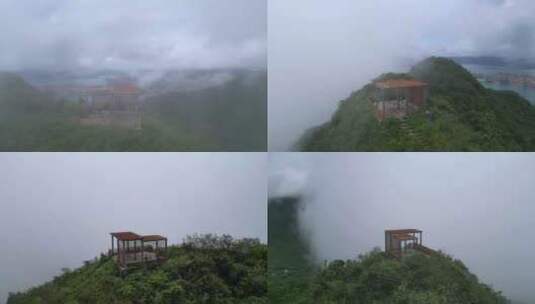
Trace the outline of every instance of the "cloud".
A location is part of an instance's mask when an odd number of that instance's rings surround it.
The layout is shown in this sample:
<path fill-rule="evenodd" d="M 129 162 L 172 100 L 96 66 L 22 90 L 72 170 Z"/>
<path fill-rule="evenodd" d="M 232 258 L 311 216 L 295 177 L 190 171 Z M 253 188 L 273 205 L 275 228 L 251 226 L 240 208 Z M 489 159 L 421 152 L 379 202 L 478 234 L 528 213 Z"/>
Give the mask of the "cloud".
<path fill-rule="evenodd" d="M 293 168 L 286 168 L 286 169 L 279 171 L 271 173 L 269 178 L 270 182 L 269 184 L 268 193 L 269 197 L 273 198 L 282 197 L 292 197 L 301 195 L 307 180 L 307 175 L 305 172 L 297 170 Z"/>
<path fill-rule="evenodd" d="M 302 194 L 308 181 L 308 174 L 307 172 L 308 164 L 305 159 L 300 157 L 298 153 L 277 153 L 269 155 L 269 162 L 270 166 L 268 178 L 268 198 L 289 197 L 298 196 Z"/>
<path fill-rule="evenodd" d="M 65 69 L 92 68 L 96 69 L 187 68 L 264 67 L 266 63 L 266 4 L 265 0 L 181 1 L 158 0 L 150 1 L 135 0 L 126 2 L 117 0 L 40 1 L 36 4 L 22 1 L 9 0 L 0 2 L 0 26 L 4 29 L 0 41 L 3 51 L 0 57 L 0 69 Z"/>
<path fill-rule="evenodd" d="M 474 56 L 485 55 L 502 56 L 512 59 L 535 56 L 534 34 L 535 20 L 532 15 L 535 10 L 535 2 L 530 0 L 493 1 L 489 0 L 458 0 L 442 1 L 410 0 L 406 1 L 364 0 L 359 1 L 343 0 L 329 2 L 318 0 L 271 0 L 268 8 L 269 64 L 269 148 L 274 151 L 288 151 L 306 129 L 323 123 L 329 119 L 340 101 L 380 74 L 387 71 L 407 71 L 410 65 L 428 56 Z"/>
<path fill-rule="evenodd" d="M 7 293 L 31 287 L 50 280 L 64 267 L 73 268 L 109 249 L 109 233 L 115 231 L 132 231 L 142 234 L 162 234 L 167 236 L 172 244 L 180 243 L 185 236 L 194 233 L 205 233 L 230 234 L 237 238 L 252 237 L 267 242 L 266 179 L 266 156 L 261 153 L 82 153 L 28 153 L 5 153 L 0 156 L 0 243 L 2 247 L 2 257 L 0 261 L 0 302 L 6 301 Z"/>
<path fill-rule="evenodd" d="M 533 185 L 535 178 L 535 154 L 490 153 L 315 153 L 289 153 L 273 159 L 268 172 L 284 172 L 284 168 L 299 170 L 308 177 L 301 194 L 303 202 L 298 221 L 303 231 L 310 239 L 314 255 L 318 261 L 353 258 L 362 253 L 383 245 L 385 229 L 404 228 L 418 228 L 424 230 L 423 243 L 429 247 L 442 250 L 460 259 L 484 282 L 492 285 L 509 297 L 531 303 L 533 300 L 531 282 L 535 281 L 535 266 L 532 262 L 531 229 L 535 224 L 535 213 Z"/>

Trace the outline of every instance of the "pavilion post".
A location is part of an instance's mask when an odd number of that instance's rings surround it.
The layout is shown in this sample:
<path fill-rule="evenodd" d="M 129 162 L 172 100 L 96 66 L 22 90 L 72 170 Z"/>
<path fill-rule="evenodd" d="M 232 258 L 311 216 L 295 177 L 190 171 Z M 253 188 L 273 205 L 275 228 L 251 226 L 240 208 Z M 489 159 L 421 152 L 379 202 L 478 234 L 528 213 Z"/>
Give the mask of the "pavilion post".
<path fill-rule="evenodd" d="M 388 251 L 388 246 L 386 242 L 387 242 L 388 237 L 387 236 L 388 232 L 385 231 L 385 251 Z"/>
<path fill-rule="evenodd" d="M 112 234 L 111 237 L 111 246 L 112 244 L 111 249 L 112 247 L 111 251 L 110 256 L 113 256 L 114 252 L 114 238 Z"/>
<path fill-rule="evenodd" d="M 137 261 L 138 256 L 137 247 L 137 241 L 134 241 L 134 256 Z"/>

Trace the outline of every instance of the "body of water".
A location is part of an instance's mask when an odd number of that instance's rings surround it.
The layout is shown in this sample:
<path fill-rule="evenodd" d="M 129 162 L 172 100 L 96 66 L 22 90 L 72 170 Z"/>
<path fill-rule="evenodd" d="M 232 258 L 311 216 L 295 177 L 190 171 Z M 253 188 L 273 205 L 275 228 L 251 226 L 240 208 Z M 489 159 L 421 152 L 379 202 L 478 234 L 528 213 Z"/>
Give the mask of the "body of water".
<path fill-rule="evenodd" d="M 521 75 L 529 75 L 535 77 L 535 69 L 523 69 L 514 67 L 506 66 L 490 66 L 470 64 L 462 65 L 471 72 L 477 74 L 489 75 L 493 75 L 501 73 L 505 73 Z M 504 84 L 497 82 L 490 83 L 485 81 L 483 79 L 479 79 L 482 84 L 487 88 L 497 90 L 507 90 L 516 92 L 525 98 L 530 101 L 530 103 L 535 105 L 535 89 L 515 84 Z"/>

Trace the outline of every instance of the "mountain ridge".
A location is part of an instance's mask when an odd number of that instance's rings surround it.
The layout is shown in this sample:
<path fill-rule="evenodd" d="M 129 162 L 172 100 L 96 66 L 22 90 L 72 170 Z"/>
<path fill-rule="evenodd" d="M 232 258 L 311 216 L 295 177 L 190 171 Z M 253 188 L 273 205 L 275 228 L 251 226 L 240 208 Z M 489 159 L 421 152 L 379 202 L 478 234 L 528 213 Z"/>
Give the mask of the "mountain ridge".
<path fill-rule="evenodd" d="M 105 254 L 91 261 L 86 261 L 84 266 L 74 270 L 64 269 L 63 274 L 44 284 L 19 293 L 10 293 L 6 304 L 33 304 L 37 303 L 58 304 L 79 304 L 86 303 L 105 304 L 114 303 L 123 304 L 146 303 L 209 303 L 228 304 L 232 303 L 249 304 L 267 303 L 267 290 L 265 274 L 267 265 L 267 246 L 254 239 L 233 240 L 229 235 L 218 236 L 209 234 L 189 236 L 182 245 L 170 246 L 164 254 L 166 260 L 161 264 L 140 265 L 121 274 L 114 260 Z"/>
<path fill-rule="evenodd" d="M 319 266 L 310 259 L 310 249 L 307 240 L 298 227 L 298 213 L 303 203 L 299 197 L 269 198 L 268 207 L 268 225 L 275 228 L 268 231 L 269 246 L 268 253 L 269 260 L 268 273 L 268 292 L 270 303 L 319 303 L 338 303 L 357 304 L 361 303 L 396 304 L 508 304 L 508 300 L 498 292 L 480 281 L 461 261 L 441 252 L 427 255 L 416 252 L 411 253 L 399 260 L 388 256 L 384 252 L 377 248 L 348 260 L 334 260 Z"/>
<path fill-rule="evenodd" d="M 338 108 L 330 120 L 322 125 L 307 130 L 295 145 L 297 149 L 303 151 L 531 151 L 535 150 L 535 107 L 518 94 L 510 91 L 496 91 L 484 88 L 472 74 L 449 58 L 430 57 L 415 65 L 408 73 L 396 74 L 396 76 L 409 77 L 429 83 L 429 96 L 426 104 L 404 121 L 392 118 L 379 122 L 375 117 L 373 108 L 368 100 L 373 92 L 373 84 L 367 84 L 344 100 L 340 101 Z M 404 123 L 420 137 L 416 139 L 402 129 Z M 390 77 L 394 74 L 387 73 L 378 77 Z M 432 113 L 432 121 L 426 113 Z"/>

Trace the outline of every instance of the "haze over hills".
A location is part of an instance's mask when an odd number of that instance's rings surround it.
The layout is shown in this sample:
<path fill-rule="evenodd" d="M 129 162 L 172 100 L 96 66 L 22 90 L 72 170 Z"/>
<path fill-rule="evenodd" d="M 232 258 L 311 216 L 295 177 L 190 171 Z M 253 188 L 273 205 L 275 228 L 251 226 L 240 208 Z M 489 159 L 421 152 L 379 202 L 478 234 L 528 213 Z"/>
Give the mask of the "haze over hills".
<path fill-rule="evenodd" d="M 453 0 L 440 2 L 423 0 L 401 1 L 373 0 L 340 0 L 336 5 L 319 1 L 295 0 L 290 4 L 283 0 L 271 0 L 268 9 L 269 16 L 270 112 L 269 135 L 270 151 L 296 151 L 295 144 L 306 130 L 329 121 L 337 109 L 337 102 L 346 99 L 352 91 L 356 91 L 384 72 L 405 72 L 414 64 L 430 56 L 457 57 L 469 58 L 474 63 L 478 57 L 487 57 L 487 63 L 493 63 L 495 59 L 507 63 L 532 64 L 535 58 L 535 20 L 532 15 L 535 8 L 535 2 L 530 0 Z M 293 10 L 300 14 L 287 14 Z M 530 100 L 535 101 L 535 94 Z"/>
<path fill-rule="evenodd" d="M 133 74 L 115 71 L 87 72 L 21 72 L 33 86 L 14 73 L 3 73 L 0 82 L 0 136 L 2 140 L 0 150 L 31 151 L 177 151 L 191 150 L 261 151 L 266 149 L 267 109 L 267 74 L 266 70 L 226 69 L 222 70 L 197 70 L 160 72 L 146 71 Z M 132 83 L 140 88 L 142 106 L 140 110 L 140 130 L 107 125 L 80 125 L 76 120 L 87 114 L 80 99 L 85 90 L 92 90 L 117 81 Z"/>
<path fill-rule="evenodd" d="M 535 69 L 535 58 L 506 58 L 498 56 L 451 56 L 449 58 L 460 64 L 472 64 L 492 66 L 508 66 L 525 69 Z"/>
<path fill-rule="evenodd" d="M 303 203 L 300 197 L 279 197 L 270 199 L 268 204 L 269 238 L 268 259 L 268 293 L 271 303 L 405 303 L 424 304 L 454 303 L 458 304 L 479 303 L 483 304 L 510 303 L 507 299 L 487 285 L 478 280 L 461 261 L 442 253 L 429 256 L 418 253 L 408 255 L 399 260 L 388 256 L 378 248 L 364 254 L 359 254 L 358 258 L 346 260 L 334 260 L 319 266 L 310 255 L 305 234 L 300 226 L 298 213 Z"/>
<path fill-rule="evenodd" d="M 533 155 L 529 153 L 276 153 L 270 156 L 269 193 L 269 225 L 275 227 L 269 239 L 280 250 L 269 253 L 284 272 L 286 266 L 291 274 L 291 265 L 313 264 L 320 268 L 324 266 L 324 261 L 347 260 L 355 261 L 359 254 L 365 254 L 379 246 L 382 250 L 385 243 L 385 229 L 417 228 L 423 231 L 423 246 L 454 256 L 484 283 L 492 286 L 494 291 L 503 291 L 505 297 L 527 303 L 533 303 L 532 283 L 535 277 L 529 237 L 534 221 L 533 191 L 534 169 Z M 293 277 L 297 285 L 284 284 L 293 280 L 289 277 L 278 286 L 290 289 L 301 290 L 304 280 Z M 331 285 L 342 293 L 353 288 L 342 282 Z M 357 271 L 362 267 L 349 263 L 346 268 Z M 449 269 L 450 262 L 439 258 L 439 263 Z M 334 275 L 333 279 L 344 281 L 343 276 Z M 382 265 L 384 259 L 372 259 Z M 452 300 L 446 303 L 460 303 Z M 381 265 L 373 265 L 379 270 Z"/>
<path fill-rule="evenodd" d="M 148 290 L 144 304 L 169 292 L 179 292 L 181 303 L 198 303 L 204 297 L 229 303 L 244 301 L 249 297 L 265 295 L 267 240 L 267 214 L 265 198 L 265 156 L 261 153 L 214 153 L 160 153 L 156 158 L 154 153 L 0 153 L 0 202 L 0 242 L 2 246 L 2 258 L 0 262 L 0 303 L 5 304 L 9 293 L 22 292 L 24 302 L 40 297 L 44 298 L 41 303 L 116 303 L 109 298 L 131 302 Z M 116 253 L 119 246 L 111 246 L 109 233 L 131 231 L 145 237 L 161 235 L 167 239 L 168 252 L 164 251 L 164 244 L 146 244 L 145 252 L 166 252 L 169 259 L 159 267 L 150 267 L 145 271 L 143 266 L 122 278 L 115 262 L 106 257 L 100 259 L 100 253 L 108 254 L 113 248 Z M 182 244 L 192 242 L 207 248 L 188 248 Z M 72 270 L 62 277 L 62 269 L 67 267 Z M 130 242 L 130 250 L 137 243 L 139 249 L 139 241 Z M 27 293 L 31 287 L 42 287 Z M 85 260 L 91 265 L 83 268 Z M 196 238 L 209 234 L 213 236 Z M 232 236 L 233 242 L 225 235 Z"/>
<path fill-rule="evenodd" d="M 121 273 L 113 259 L 103 254 L 93 260 L 86 261 L 84 266 L 74 270 L 64 269 L 63 274 L 44 284 L 19 293 L 10 293 L 6 304 L 21 304 L 44 303 L 53 304 L 76 303 L 93 303 L 97 304 L 124 303 L 230 303 L 254 304 L 267 303 L 266 271 L 267 263 L 267 246 L 254 239 L 233 240 L 230 236 L 205 235 L 188 237 L 183 244 L 169 247 L 164 254 L 165 260 L 160 264 L 151 264 L 132 266 L 125 272 Z"/>
<path fill-rule="evenodd" d="M 380 79 L 403 77 L 425 81 L 429 86 L 429 94 L 426 105 L 403 120 L 393 118 L 380 122 L 375 117 L 370 100 L 374 87 L 370 84 L 355 92 L 348 98 L 340 102 L 337 110 L 329 122 L 307 131 L 298 144 L 298 149 L 308 151 L 531 151 L 535 150 L 535 107 L 515 92 L 497 91 L 485 88 L 465 69 L 450 59 L 431 57 L 417 64 L 406 74 L 383 74 Z"/>
<path fill-rule="evenodd" d="M 170 2 L 166 0 L 132 2 L 125 6 L 121 0 L 80 2 L 43 0 L 38 5 L 12 0 L 0 2 L 0 26 L 5 29 L 2 42 L 6 47 L 0 60 L 0 71 L 9 71 L 12 77 L 21 77 L 26 83 L 15 80 L 19 87 L 0 91 L 0 151 L 266 151 L 267 79 L 267 26 L 266 1 L 230 0 L 218 0 Z M 11 106 L 15 102 L 32 105 L 31 109 L 24 106 Z M 30 95 L 34 96 L 31 101 L 18 100 Z M 181 113 L 172 120 L 171 113 Z M 10 100 L 10 106 L 2 105 Z"/>

